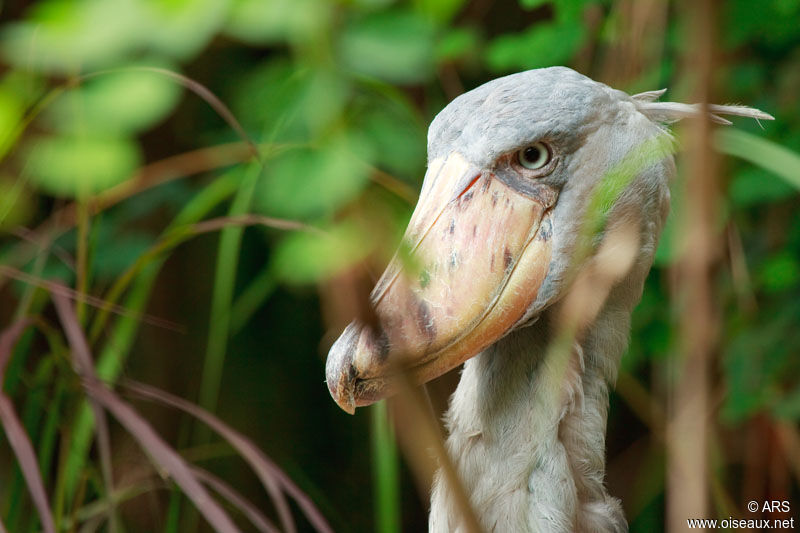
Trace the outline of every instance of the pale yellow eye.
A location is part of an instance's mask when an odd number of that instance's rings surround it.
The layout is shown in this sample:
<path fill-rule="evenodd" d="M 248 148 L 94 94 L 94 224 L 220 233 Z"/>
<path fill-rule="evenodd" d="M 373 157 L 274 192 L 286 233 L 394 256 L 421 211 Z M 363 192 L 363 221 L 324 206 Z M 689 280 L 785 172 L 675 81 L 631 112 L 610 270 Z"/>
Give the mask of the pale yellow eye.
<path fill-rule="evenodd" d="M 518 160 L 520 165 L 527 169 L 534 170 L 542 168 L 550 161 L 551 155 L 547 146 L 543 142 L 538 142 L 521 149 L 518 153 Z"/>

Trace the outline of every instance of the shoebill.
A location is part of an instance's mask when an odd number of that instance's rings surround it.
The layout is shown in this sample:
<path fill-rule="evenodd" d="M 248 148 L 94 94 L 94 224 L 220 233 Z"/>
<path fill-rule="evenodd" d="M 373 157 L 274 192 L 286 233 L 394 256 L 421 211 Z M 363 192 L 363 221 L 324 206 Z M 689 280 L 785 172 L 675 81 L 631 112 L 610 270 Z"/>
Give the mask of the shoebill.
<path fill-rule="evenodd" d="M 462 373 L 446 414 L 447 448 L 483 529 L 498 532 L 596 532 L 628 530 L 619 501 L 606 492 L 604 447 L 609 385 L 615 381 L 619 360 L 627 345 L 631 311 L 639 299 L 669 207 L 668 182 L 675 172 L 666 123 L 707 111 L 714 122 L 729 123 L 720 114 L 772 119 L 758 110 L 734 106 L 700 106 L 657 101 L 663 90 L 630 96 L 562 66 L 528 71 L 493 80 L 453 100 L 434 118 L 428 133 L 428 168 L 417 204 L 404 237 L 404 253 L 398 253 L 371 293 L 377 324 L 351 323 L 331 348 L 326 364 L 327 384 L 335 401 L 348 413 L 390 395 L 397 372 L 405 372 L 417 383 L 425 383 L 464 362 Z M 441 476 L 437 474 L 431 495 L 430 531 L 451 533 L 462 527 L 452 496 Z"/>

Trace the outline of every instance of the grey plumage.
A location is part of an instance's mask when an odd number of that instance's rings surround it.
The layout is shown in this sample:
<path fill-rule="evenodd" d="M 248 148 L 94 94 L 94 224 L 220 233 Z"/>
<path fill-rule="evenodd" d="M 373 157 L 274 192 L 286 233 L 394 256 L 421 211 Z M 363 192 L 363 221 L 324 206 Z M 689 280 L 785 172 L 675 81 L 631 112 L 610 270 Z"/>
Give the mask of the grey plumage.
<path fill-rule="evenodd" d="M 609 384 L 615 382 L 619 360 L 628 342 L 631 312 L 639 299 L 669 207 L 668 183 L 676 168 L 668 152 L 647 153 L 650 140 L 670 139 L 664 125 L 707 110 L 714 122 L 728 124 L 721 114 L 771 120 L 768 114 L 741 106 L 701 106 L 657 101 L 664 89 L 630 96 L 561 66 L 524 72 L 496 79 L 456 98 L 431 123 L 428 138 L 429 169 L 406 237 L 410 248 L 427 267 L 425 283 L 402 275 L 402 261 L 391 264 L 373 294 L 380 330 L 353 323 L 331 349 L 327 363 L 328 385 L 335 399 L 348 411 L 391 393 L 391 360 L 405 361 L 419 381 L 429 380 L 468 358 L 447 413 L 448 448 L 483 526 L 490 532 L 619 532 L 628 530 L 619 502 L 606 492 L 604 444 Z M 579 305 L 593 309 L 564 359 L 549 358 L 548 348 L 559 333 L 560 321 L 585 272 L 586 286 L 600 291 Z M 458 532 L 462 525 L 443 480 L 437 476 L 431 495 L 430 530 L 436 532 Z M 606 202 L 605 222 L 587 236 L 583 222 L 596 193 L 624 167 L 632 173 Z M 551 151 L 548 165 L 537 172 L 515 167 L 515 156 L 538 142 Z M 438 254 L 462 258 L 447 269 Z M 627 235 L 628 248 L 610 237 Z M 484 278 L 460 276 L 473 268 Z M 466 279 L 474 286 L 451 286 Z M 478 289 L 474 301 L 463 295 Z M 498 273 L 494 261 L 500 261 L 505 269 Z"/>
<path fill-rule="evenodd" d="M 631 270 L 611 291 L 603 309 L 572 350 L 578 369 L 564 374 L 562 384 L 541 383 L 545 353 L 555 331 L 553 306 L 563 295 L 565 278 L 590 193 L 610 168 L 649 138 L 665 134 L 661 125 L 700 114 L 702 106 L 656 101 L 666 89 L 630 96 L 561 66 L 520 73 L 494 80 L 454 100 L 434 119 L 429 131 L 428 149 L 431 159 L 455 149 L 465 154 L 477 166 L 489 167 L 502 154 L 543 138 L 554 144 L 562 157 L 561 167 L 545 178 L 561 189 L 554 211 L 554 258 L 539 295 L 520 323 L 538 319 L 533 326 L 517 329 L 465 363 L 463 374 L 446 416 L 448 446 L 484 526 L 488 531 L 591 532 L 620 532 L 628 530 L 619 502 L 608 494 L 603 483 L 605 466 L 604 445 L 608 384 L 615 382 L 619 359 L 627 346 L 631 309 L 638 302 L 668 210 L 669 194 L 667 185 L 675 170 L 671 156 L 643 168 L 616 202 L 610 224 L 638 224 L 639 249 Z M 430 530 L 436 532 L 455 531 L 459 527 L 441 478 L 437 478 L 432 495 Z M 772 120 L 771 115 L 746 107 L 709 105 L 707 109 L 715 123 L 731 124 L 717 113 Z M 560 407 L 549 412 L 537 408 L 546 403 L 546 395 L 559 394 L 566 389 L 573 392 L 551 401 Z"/>

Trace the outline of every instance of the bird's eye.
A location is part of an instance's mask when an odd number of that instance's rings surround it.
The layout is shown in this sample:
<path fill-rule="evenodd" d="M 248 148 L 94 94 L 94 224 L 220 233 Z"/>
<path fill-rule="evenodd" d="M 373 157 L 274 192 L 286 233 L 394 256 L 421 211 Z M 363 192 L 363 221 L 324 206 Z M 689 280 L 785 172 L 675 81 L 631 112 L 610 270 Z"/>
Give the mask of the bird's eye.
<path fill-rule="evenodd" d="M 531 170 L 536 170 L 545 166 L 550 160 L 551 156 L 549 148 L 543 142 L 537 142 L 522 149 L 518 153 L 518 160 L 520 165 L 525 168 Z"/>

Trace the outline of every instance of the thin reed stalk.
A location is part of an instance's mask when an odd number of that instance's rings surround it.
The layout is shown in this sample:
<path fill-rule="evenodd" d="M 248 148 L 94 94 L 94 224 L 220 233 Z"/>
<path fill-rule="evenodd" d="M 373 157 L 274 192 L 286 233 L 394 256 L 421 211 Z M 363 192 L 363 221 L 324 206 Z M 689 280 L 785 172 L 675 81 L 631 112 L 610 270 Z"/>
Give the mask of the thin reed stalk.
<path fill-rule="evenodd" d="M 402 525 L 401 519 L 398 453 L 393 429 L 385 400 L 381 401 L 370 408 L 371 418 L 371 438 L 373 473 L 373 484 L 376 490 L 374 502 L 376 529 L 379 533 L 400 533 Z"/>
<path fill-rule="evenodd" d="M 712 269 L 718 259 L 719 245 L 715 231 L 719 210 L 717 167 L 712 142 L 711 120 L 705 111 L 686 126 L 686 139 L 688 167 L 687 192 L 687 206 L 681 226 L 685 237 L 684 254 L 679 259 L 677 270 L 680 281 L 679 335 L 680 351 L 676 359 L 670 399 L 667 435 L 668 468 L 667 483 L 667 527 L 670 532 L 685 531 L 687 519 L 709 518 L 710 471 L 708 415 L 710 411 L 710 369 L 717 342 L 718 323 L 713 284 Z M 686 58 L 693 85 L 693 98 L 705 105 L 712 100 L 714 65 L 714 47 L 718 5 L 712 0 L 700 0 L 696 2 L 684 2 L 685 19 L 690 25 L 690 54 Z"/>
<path fill-rule="evenodd" d="M 82 378 L 83 385 L 90 399 L 113 415 L 139 443 L 155 463 L 171 476 L 210 524 L 220 533 L 237 533 L 239 530 L 216 501 L 212 499 L 205 489 L 192 473 L 190 468 L 175 450 L 166 444 L 141 415 L 116 396 L 105 384 L 100 381 L 95 371 L 88 344 L 69 300 L 61 294 L 54 293 L 53 300 L 70 346 L 74 363 Z"/>

